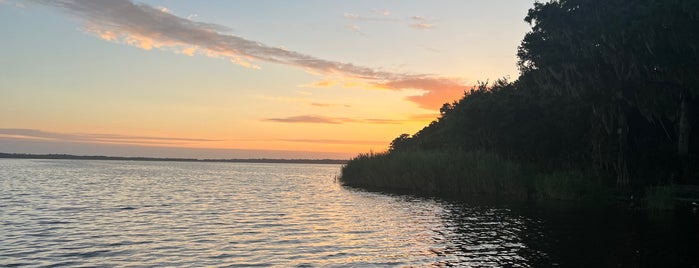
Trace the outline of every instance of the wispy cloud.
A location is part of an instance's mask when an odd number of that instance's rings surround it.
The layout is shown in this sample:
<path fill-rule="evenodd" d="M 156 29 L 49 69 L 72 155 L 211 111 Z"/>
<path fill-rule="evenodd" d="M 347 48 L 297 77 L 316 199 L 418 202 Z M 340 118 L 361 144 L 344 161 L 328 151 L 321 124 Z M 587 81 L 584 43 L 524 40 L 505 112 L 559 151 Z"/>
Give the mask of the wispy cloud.
<path fill-rule="evenodd" d="M 385 16 L 389 16 L 391 14 L 390 10 L 386 9 L 373 9 L 372 12 L 376 14 L 379 14 Z"/>
<path fill-rule="evenodd" d="M 407 100 L 417 103 L 421 107 L 432 109 L 438 108 L 436 99 L 446 102 L 461 95 L 468 86 L 463 85 L 457 80 L 445 83 L 449 79 L 428 74 L 423 74 L 392 72 L 343 62 L 327 60 L 298 52 L 272 46 L 227 33 L 228 28 L 220 25 L 194 21 L 148 5 L 125 0 L 31 0 L 34 2 L 60 9 L 70 14 L 82 22 L 85 30 L 96 35 L 105 40 L 139 47 L 146 50 L 155 49 L 167 50 L 188 55 L 201 55 L 227 59 L 239 65 L 251 68 L 261 68 L 254 62 L 265 62 L 288 65 L 302 68 L 308 72 L 322 76 L 364 80 L 369 84 L 380 85 L 384 88 L 393 90 L 420 89 L 424 91 L 424 95 L 407 97 Z M 371 19 L 348 12 L 344 17 L 357 20 Z M 433 86 L 448 84 L 447 88 L 437 88 Z M 429 83 L 431 87 L 420 87 Z M 411 81 L 421 81 L 412 85 Z M 389 18 L 378 17 L 383 20 Z"/>
<path fill-rule="evenodd" d="M 428 30 L 433 28 L 434 26 L 434 24 L 424 23 L 412 23 L 414 24 L 410 24 L 410 27 L 417 29 Z"/>
<path fill-rule="evenodd" d="M 359 19 L 361 18 L 358 14 L 352 13 L 344 13 L 343 17 L 350 19 Z"/>
<path fill-rule="evenodd" d="M 330 124 L 339 124 L 343 123 L 343 118 L 338 118 L 328 117 L 317 115 L 302 115 L 298 116 L 294 116 L 281 118 L 269 118 L 264 120 L 267 121 L 287 123 L 307 123 Z"/>
<path fill-rule="evenodd" d="M 169 137 L 137 136 L 106 134 L 84 133 L 67 133 L 51 132 L 33 129 L 24 129 L 0 128 L 0 137 L 19 139 L 46 140 L 54 141 L 71 142 L 109 143 L 126 144 L 151 145 L 184 145 L 193 143 L 210 142 L 217 142 L 221 140 L 189 138 Z"/>
<path fill-rule="evenodd" d="M 410 18 L 412 21 L 409 26 L 413 28 L 423 30 L 427 30 L 431 29 L 435 26 L 432 22 L 425 17 L 421 16 L 413 16 Z"/>
<path fill-rule="evenodd" d="M 11 0 L 0 0 L 0 4 L 12 5 L 13 6 L 17 8 L 26 8 L 26 7 L 22 2 Z"/>
<path fill-rule="evenodd" d="M 326 103 L 320 103 L 314 102 L 309 104 L 312 106 L 319 107 L 342 107 L 349 108 L 352 106 L 350 105 L 344 104 Z"/>
<path fill-rule="evenodd" d="M 377 141 L 355 140 L 343 140 L 323 139 L 282 139 L 278 141 L 280 141 L 302 143 L 309 143 L 332 144 L 364 144 L 379 145 L 383 145 L 387 143 L 386 141 Z"/>
<path fill-rule="evenodd" d="M 352 106 L 347 104 L 335 103 L 319 102 L 325 100 L 310 98 L 312 97 L 305 97 L 313 94 L 309 92 L 300 92 L 296 91 L 301 95 L 304 95 L 304 97 L 295 97 L 273 96 L 266 96 L 262 95 L 256 97 L 264 100 L 285 103 L 293 103 L 297 104 L 301 103 L 312 106 L 317 107 L 325 108 L 336 107 L 351 108 Z"/>
<path fill-rule="evenodd" d="M 365 118 L 332 117 L 321 115 L 303 115 L 275 118 L 271 118 L 263 119 L 263 121 L 286 123 L 301 123 L 324 124 L 348 124 L 352 123 L 369 124 L 399 124 L 407 122 L 422 122 L 436 120 L 439 114 L 435 113 L 433 114 L 420 114 L 408 115 L 402 119 L 387 119 Z M 324 106 L 327 104 L 317 104 L 320 106 Z"/>
<path fill-rule="evenodd" d="M 294 116 L 279 118 L 272 118 L 264 119 L 264 121 L 268 121 L 286 123 L 303 123 L 326 124 L 340 124 L 353 123 L 376 124 L 398 124 L 403 122 L 402 120 L 382 119 L 357 119 L 342 117 L 331 117 L 319 115 L 300 115 L 298 116 Z"/>
<path fill-rule="evenodd" d="M 349 12 L 343 14 L 344 18 L 356 21 L 373 22 L 371 21 L 382 22 L 389 22 L 404 21 L 408 21 L 408 26 L 415 29 L 423 30 L 427 30 L 431 29 L 435 27 L 434 19 L 429 19 L 423 16 L 412 16 L 405 19 L 398 19 L 389 17 L 391 13 L 388 9 L 374 9 L 370 11 L 375 15 L 366 16 L 355 13 Z M 358 25 L 357 29 L 353 29 L 354 32 L 358 31 Z"/>
<path fill-rule="evenodd" d="M 438 49 L 432 47 L 421 45 L 420 46 L 420 47 L 428 51 L 435 53 L 440 53 L 443 52 Z"/>
<path fill-rule="evenodd" d="M 157 8 L 157 9 L 161 11 L 161 12 L 168 13 L 172 14 L 171 10 L 168 9 L 168 8 L 160 6 L 159 6 L 155 8 Z"/>
<path fill-rule="evenodd" d="M 360 26 L 356 25 L 348 25 L 348 27 L 351 31 L 364 37 L 368 37 L 368 35 L 361 31 L 361 30 Z"/>
<path fill-rule="evenodd" d="M 390 15 L 390 11 L 386 10 L 372 10 L 372 14 L 373 13 L 377 15 L 364 16 L 356 13 L 349 12 L 343 13 L 343 17 L 347 19 L 359 21 L 396 21 L 396 19 L 388 17 Z"/>

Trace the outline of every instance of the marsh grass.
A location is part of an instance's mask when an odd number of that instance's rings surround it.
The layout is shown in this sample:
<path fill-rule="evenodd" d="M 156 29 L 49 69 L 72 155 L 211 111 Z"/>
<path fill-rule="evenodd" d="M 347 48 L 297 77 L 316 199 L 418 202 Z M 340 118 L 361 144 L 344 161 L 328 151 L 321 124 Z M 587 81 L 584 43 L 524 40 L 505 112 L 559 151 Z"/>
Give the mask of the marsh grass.
<path fill-rule="evenodd" d="M 405 191 L 421 194 L 463 197 L 484 196 L 520 199 L 528 198 L 546 200 L 595 201 L 607 200 L 610 195 L 609 187 L 603 184 L 604 180 L 591 174 L 576 170 L 566 171 L 543 172 L 515 161 L 506 159 L 490 152 L 482 151 L 463 152 L 464 151 L 396 151 L 389 153 L 374 153 L 362 154 L 349 161 L 342 169 L 339 181 L 345 185 L 366 188 Z"/>
<path fill-rule="evenodd" d="M 526 182 L 519 164 L 502 158 L 492 153 L 480 151 L 467 152 L 453 151 L 408 151 L 400 152 L 371 154 L 362 154 L 349 161 L 342 169 L 340 180 L 343 184 L 353 186 L 406 190 L 426 194 L 475 195 L 485 194 L 490 195 L 526 196 Z"/>
<path fill-rule="evenodd" d="M 596 175 L 578 170 L 569 170 L 565 171 L 556 171 L 548 173 L 542 173 L 534 174 L 532 179 L 533 189 L 537 199 L 565 200 L 572 201 L 604 201 L 611 198 L 611 194 L 608 186 L 604 184 L 604 180 Z"/>
<path fill-rule="evenodd" d="M 669 210 L 674 209 L 674 203 L 675 191 L 673 185 L 667 185 L 663 186 L 659 186 L 649 187 L 645 190 L 645 199 L 646 207 L 651 210 Z"/>

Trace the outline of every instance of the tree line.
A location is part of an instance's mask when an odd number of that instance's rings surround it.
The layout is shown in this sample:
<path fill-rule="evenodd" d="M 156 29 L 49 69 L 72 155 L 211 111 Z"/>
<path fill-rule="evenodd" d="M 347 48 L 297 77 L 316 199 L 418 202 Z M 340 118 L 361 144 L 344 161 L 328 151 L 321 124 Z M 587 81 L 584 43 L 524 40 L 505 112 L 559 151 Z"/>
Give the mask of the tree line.
<path fill-rule="evenodd" d="M 583 170 L 595 177 L 608 178 L 608 183 L 621 189 L 675 183 L 698 183 L 699 167 L 696 155 L 699 151 L 699 134 L 695 129 L 699 108 L 699 0 L 558 0 L 545 3 L 535 3 L 524 19 L 532 28 L 524 37 L 517 51 L 520 75 L 514 82 L 504 79 L 480 83 L 466 93 L 460 100 L 444 104 L 437 119 L 415 134 L 402 134 L 391 142 L 387 155 L 419 151 L 485 151 L 525 165 L 539 173 L 554 173 L 567 170 Z M 345 181 L 351 183 L 353 174 L 348 173 Z"/>

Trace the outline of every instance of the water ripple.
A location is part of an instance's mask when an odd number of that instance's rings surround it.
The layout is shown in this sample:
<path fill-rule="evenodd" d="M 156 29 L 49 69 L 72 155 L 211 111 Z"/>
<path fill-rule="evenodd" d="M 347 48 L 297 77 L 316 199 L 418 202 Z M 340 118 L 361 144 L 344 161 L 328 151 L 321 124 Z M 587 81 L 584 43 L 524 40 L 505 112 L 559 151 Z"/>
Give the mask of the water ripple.
<path fill-rule="evenodd" d="M 340 169 L 338 165 L 292 165 L 212 163 L 181 163 L 118 161 L 0 160 L 0 266 L 58 267 L 63 266 L 157 266 L 180 267 L 203 266 L 234 267 L 275 266 L 288 267 L 427 266 L 489 266 L 528 267 L 538 264 L 553 264 L 550 253 L 532 247 L 532 241 L 548 241 L 540 221 L 513 213 L 509 209 L 484 206 L 473 206 L 408 196 L 394 196 L 347 189 L 335 184 L 332 179 Z"/>

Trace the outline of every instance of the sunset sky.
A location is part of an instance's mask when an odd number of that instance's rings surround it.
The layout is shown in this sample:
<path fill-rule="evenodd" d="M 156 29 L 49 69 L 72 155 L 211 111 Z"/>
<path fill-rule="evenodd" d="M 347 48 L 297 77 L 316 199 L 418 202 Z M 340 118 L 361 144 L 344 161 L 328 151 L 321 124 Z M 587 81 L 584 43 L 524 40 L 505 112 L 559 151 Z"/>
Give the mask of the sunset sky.
<path fill-rule="evenodd" d="M 363 152 L 385 150 L 390 141 L 402 133 L 414 133 L 436 118 L 442 104 L 459 98 L 478 81 L 518 76 L 515 52 L 529 26 L 522 20 L 535 1 L 509 0 L 401 1 L 289 1 L 277 0 L 219 1 L 36 0 L 32 1 L 0 0 L 0 152 L 23 153 L 60 153 L 92 155 L 220 158 L 348 158 Z"/>

